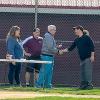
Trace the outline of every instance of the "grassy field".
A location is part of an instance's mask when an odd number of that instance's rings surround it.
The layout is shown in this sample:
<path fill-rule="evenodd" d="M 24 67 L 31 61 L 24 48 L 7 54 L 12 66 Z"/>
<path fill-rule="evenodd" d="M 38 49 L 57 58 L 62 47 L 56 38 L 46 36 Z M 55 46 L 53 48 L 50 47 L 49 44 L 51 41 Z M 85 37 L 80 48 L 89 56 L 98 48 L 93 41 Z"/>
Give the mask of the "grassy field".
<path fill-rule="evenodd" d="M 41 97 L 35 97 L 33 98 L 29 97 L 28 99 L 24 98 L 26 99 L 2 99 L 4 100 L 100 100 L 100 98 L 92 98 L 91 95 L 94 96 L 100 96 L 100 88 L 95 88 L 92 90 L 81 90 L 77 88 L 72 87 L 74 88 L 67 87 L 61 88 L 44 89 L 44 90 L 39 88 L 27 87 L 15 87 L 3 86 L 1 87 L 0 85 L 0 90 L 2 94 L 2 91 L 13 92 L 13 93 L 15 92 L 19 92 L 23 94 L 23 92 L 26 92 L 28 95 L 28 93 L 31 94 L 29 93 L 35 94 L 33 93 L 42 94 L 50 94 L 52 95 L 49 97 L 47 96 L 43 97 L 45 96 Z M 65 97 L 59 96 L 58 95 L 62 95 L 65 94 L 75 95 L 75 97 L 71 98 L 72 96 Z M 89 96 L 90 94 L 90 98 L 84 97 L 87 95 Z M 51 94 L 59 94 L 57 95 L 55 95 L 55 96 Z M 79 95 L 78 99 L 77 96 L 77 95 Z M 79 96 L 82 95 L 83 95 L 83 97 Z M 0 100 L 2 100 L 1 98 Z"/>
<path fill-rule="evenodd" d="M 100 100 L 100 99 L 87 98 L 72 98 L 60 97 L 38 97 L 40 98 L 36 98 L 32 99 L 34 98 L 22 99 L 4 99 L 7 100 Z"/>
<path fill-rule="evenodd" d="M 9 91 L 25 91 L 30 92 L 30 91 L 34 92 L 47 93 L 55 93 L 66 94 L 70 94 L 83 95 L 100 95 L 100 88 L 95 88 L 92 90 L 81 90 L 77 88 L 67 88 L 69 87 L 65 88 L 67 87 L 63 88 L 59 88 L 47 89 L 43 89 L 45 90 L 37 88 L 29 87 L 25 88 L 27 87 L 6 87 L 2 86 L 4 87 L 0 87 L 0 90 Z"/>

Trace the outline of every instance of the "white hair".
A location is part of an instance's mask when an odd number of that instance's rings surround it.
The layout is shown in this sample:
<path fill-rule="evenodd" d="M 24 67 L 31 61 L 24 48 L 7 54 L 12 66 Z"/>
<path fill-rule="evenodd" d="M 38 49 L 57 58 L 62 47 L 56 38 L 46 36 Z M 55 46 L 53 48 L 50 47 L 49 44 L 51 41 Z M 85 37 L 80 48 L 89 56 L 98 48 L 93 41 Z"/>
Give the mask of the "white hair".
<path fill-rule="evenodd" d="M 48 27 L 48 31 L 53 30 L 51 29 L 56 29 L 56 26 L 54 25 L 49 25 Z"/>

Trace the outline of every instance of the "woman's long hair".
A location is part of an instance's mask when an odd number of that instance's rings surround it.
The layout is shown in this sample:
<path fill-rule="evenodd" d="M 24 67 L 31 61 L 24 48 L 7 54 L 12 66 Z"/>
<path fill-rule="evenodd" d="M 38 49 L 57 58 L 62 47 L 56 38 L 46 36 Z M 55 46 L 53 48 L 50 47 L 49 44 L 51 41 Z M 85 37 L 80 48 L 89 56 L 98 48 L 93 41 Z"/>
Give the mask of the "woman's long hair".
<path fill-rule="evenodd" d="M 21 29 L 19 28 L 21 27 L 16 26 L 12 26 L 9 31 L 7 35 L 6 40 L 7 41 L 9 37 L 12 37 L 17 38 L 15 36 L 15 32 Z"/>

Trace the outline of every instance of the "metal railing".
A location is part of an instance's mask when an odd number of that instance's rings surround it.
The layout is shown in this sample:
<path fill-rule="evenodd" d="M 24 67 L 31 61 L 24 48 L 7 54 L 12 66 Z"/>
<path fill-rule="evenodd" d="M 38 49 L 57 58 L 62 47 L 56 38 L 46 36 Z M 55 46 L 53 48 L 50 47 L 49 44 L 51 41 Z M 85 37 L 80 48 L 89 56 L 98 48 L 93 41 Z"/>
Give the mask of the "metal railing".
<path fill-rule="evenodd" d="M 43 6 L 41 5 L 46 6 L 63 6 L 65 7 L 68 6 L 66 7 L 70 6 L 74 7 L 72 6 L 77 7 L 100 7 L 100 0 L 38 0 L 38 5 L 39 5 Z M 7 5 L 35 5 L 35 0 L 0 0 L 0 4 Z"/>

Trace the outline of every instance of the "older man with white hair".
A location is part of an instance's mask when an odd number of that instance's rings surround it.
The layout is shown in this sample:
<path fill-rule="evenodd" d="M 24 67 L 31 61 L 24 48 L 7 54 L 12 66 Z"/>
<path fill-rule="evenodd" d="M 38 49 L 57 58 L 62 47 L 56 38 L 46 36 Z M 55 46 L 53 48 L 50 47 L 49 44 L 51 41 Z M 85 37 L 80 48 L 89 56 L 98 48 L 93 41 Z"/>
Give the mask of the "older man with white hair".
<path fill-rule="evenodd" d="M 48 31 L 49 32 L 45 33 L 43 41 L 42 50 L 42 54 L 41 59 L 44 61 L 50 61 L 54 62 L 54 55 L 58 53 L 59 51 L 57 48 L 57 46 L 54 38 L 56 31 L 56 26 L 54 25 L 49 25 L 48 27 Z M 43 84 L 45 88 L 52 88 L 52 83 L 51 85 L 52 81 L 53 67 L 54 64 L 53 63 L 51 64 L 46 64 L 42 66 L 40 70 L 39 77 L 36 83 L 36 87 L 41 87 L 39 88 L 43 87 Z"/>

